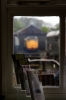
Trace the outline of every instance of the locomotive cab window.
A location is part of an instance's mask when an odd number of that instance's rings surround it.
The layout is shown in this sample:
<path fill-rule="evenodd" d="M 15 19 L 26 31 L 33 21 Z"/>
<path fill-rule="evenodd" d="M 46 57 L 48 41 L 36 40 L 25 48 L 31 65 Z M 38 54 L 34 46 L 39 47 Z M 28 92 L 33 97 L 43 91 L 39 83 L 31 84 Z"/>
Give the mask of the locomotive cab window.
<path fill-rule="evenodd" d="M 25 55 L 28 54 L 28 58 L 33 59 L 46 59 L 48 60 L 49 58 L 49 62 L 47 61 L 43 61 L 37 65 L 36 64 L 32 67 L 34 68 L 37 68 L 37 66 L 42 67 L 42 85 L 45 86 L 51 87 L 49 86 L 55 87 L 59 87 L 60 85 L 60 78 L 59 80 L 60 72 L 60 26 L 59 28 L 60 24 L 60 17 L 58 16 L 13 16 L 13 45 L 14 45 L 13 48 L 13 54 L 22 54 L 24 53 Z M 21 86 L 17 84 L 14 70 L 13 68 L 13 86 L 15 87 L 19 87 Z"/>

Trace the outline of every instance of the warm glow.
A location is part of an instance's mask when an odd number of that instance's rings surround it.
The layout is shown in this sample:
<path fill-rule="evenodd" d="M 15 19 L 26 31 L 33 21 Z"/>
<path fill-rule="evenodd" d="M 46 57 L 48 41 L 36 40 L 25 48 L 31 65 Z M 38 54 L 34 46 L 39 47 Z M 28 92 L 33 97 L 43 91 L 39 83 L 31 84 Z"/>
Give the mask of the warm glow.
<path fill-rule="evenodd" d="M 28 40 L 27 38 L 26 43 L 27 50 L 28 49 L 37 49 L 38 47 L 38 40 L 34 41 L 36 40 Z"/>

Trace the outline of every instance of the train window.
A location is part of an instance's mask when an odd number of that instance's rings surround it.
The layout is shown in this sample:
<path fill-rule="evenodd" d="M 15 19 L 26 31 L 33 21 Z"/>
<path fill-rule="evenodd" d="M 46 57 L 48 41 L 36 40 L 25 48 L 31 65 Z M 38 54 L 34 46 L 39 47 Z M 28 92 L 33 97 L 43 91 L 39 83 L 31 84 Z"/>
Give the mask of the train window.
<path fill-rule="evenodd" d="M 53 59 L 57 61 L 58 63 L 59 61 L 59 57 L 60 53 L 59 49 L 60 41 L 58 46 L 58 42 L 58 41 L 55 40 L 58 38 L 58 34 L 60 34 L 55 32 L 58 30 L 60 30 L 59 26 L 60 22 L 60 20 L 59 16 L 44 16 L 46 17 L 42 16 L 13 16 L 13 34 L 14 32 L 16 36 L 17 34 L 16 42 L 17 40 L 16 44 L 19 44 L 20 49 L 18 50 L 17 48 L 16 52 L 13 53 L 17 54 L 15 53 L 20 54 L 18 53 L 22 54 L 21 53 L 27 54 L 28 52 L 28 58 L 31 53 L 31 57 L 35 57 L 32 59 L 36 59 L 36 58 L 35 54 L 39 54 L 38 59 L 43 58 L 43 59 L 47 58 L 45 59 Z M 46 63 L 41 65 L 45 67 L 44 70 L 44 72 L 46 67 L 46 72 L 48 73 L 44 74 L 46 76 L 46 80 L 45 80 L 43 76 L 42 80 L 43 82 L 43 87 L 45 84 L 45 86 L 49 85 L 47 86 L 59 86 L 59 76 L 56 77 L 58 77 L 58 81 L 56 80 L 57 81 L 55 85 L 54 76 L 58 72 L 59 68 L 60 67 L 55 64 L 56 63 L 50 62 L 50 63 L 46 62 L 44 62 Z M 16 80 L 16 78 L 13 70 L 13 85 L 14 87 L 18 86 L 15 80 Z M 49 82 L 44 82 L 47 80 L 49 80 L 49 79 L 50 75 L 52 80 L 50 81 L 52 82 L 47 83 Z M 57 36 L 57 38 L 55 37 L 55 33 Z M 14 45 L 14 41 L 13 39 L 13 43 Z M 13 35 L 15 38 L 14 34 Z M 15 51 L 15 46 L 14 49 Z M 57 43 L 55 43 L 56 41 Z M 39 57 L 40 55 L 40 58 Z"/>

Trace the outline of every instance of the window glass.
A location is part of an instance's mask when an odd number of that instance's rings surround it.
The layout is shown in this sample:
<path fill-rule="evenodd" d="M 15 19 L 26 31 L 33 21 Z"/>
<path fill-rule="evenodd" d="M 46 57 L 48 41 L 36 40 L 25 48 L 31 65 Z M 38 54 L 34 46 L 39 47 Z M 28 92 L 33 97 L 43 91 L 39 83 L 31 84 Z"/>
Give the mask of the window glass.
<path fill-rule="evenodd" d="M 47 61 L 39 63 L 37 64 L 39 65 L 35 65 L 35 67 L 38 66 L 42 66 L 42 82 L 43 86 L 59 86 L 59 67 L 60 67 L 59 63 L 60 49 L 59 51 L 60 45 L 60 33 L 59 29 L 60 31 L 59 23 L 60 25 L 60 20 L 59 16 L 43 16 L 45 17 L 41 16 L 14 16 L 13 19 L 13 38 L 14 36 L 13 43 L 14 45 L 13 50 L 13 54 L 19 54 L 24 53 L 25 55 L 28 54 L 28 58 L 30 54 L 32 58 L 33 56 L 34 58 L 32 59 L 37 59 L 35 58 L 37 54 L 37 58 L 40 59 L 47 59 L 51 60 L 49 62 Z M 13 81 L 13 87 L 18 86 L 16 81 L 15 72 L 13 71 L 14 72 L 13 77 L 14 78 Z"/>

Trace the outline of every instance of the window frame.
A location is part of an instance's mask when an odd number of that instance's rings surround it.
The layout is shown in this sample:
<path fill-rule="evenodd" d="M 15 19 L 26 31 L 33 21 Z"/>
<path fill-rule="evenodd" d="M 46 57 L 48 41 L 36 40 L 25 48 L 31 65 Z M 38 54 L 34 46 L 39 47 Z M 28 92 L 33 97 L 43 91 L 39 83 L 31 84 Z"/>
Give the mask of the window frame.
<path fill-rule="evenodd" d="M 15 15 L 16 16 L 15 14 L 12 15 L 10 16 L 11 17 L 11 20 L 12 21 L 11 24 L 12 26 L 11 27 L 13 27 L 13 16 Z M 10 45 L 12 49 L 11 51 L 11 53 L 14 53 L 12 52 L 13 48 L 12 47 L 13 47 L 12 44 Z M 12 41 L 13 39 L 11 39 L 11 43 L 13 43 L 13 41 Z M 12 29 L 10 30 L 11 32 L 14 33 L 12 32 L 13 30 Z M 11 38 L 13 37 L 11 34 Z M 22 14 L 21 15 L 19 14 L 20 17 Z M 10 23 L 10 20 L 9 20 L 9 23 Z M 13 14 L 14 12 L 12 11 Z M 9 37 L 10 37 L 10 34 Z M 9 41 L 10 39 L 8 40 Z M 61 89 L 61 86 L 60 86 Z M 10 47 L 8 46 L 10 48 Z M 10 12 L 9 12 L 10 13 Z M 18 13 L 18 12 L 17 12 Z M 9 14 L 8 14 L 9 15 Z M 18 15 L 18 14 L 17 15 Z M 8 17 L 9 18 L 9 17 Z M 8 26 L 9 26 L 9 25 Z M 8 44 L 9 45 L 9 44 Z M 11 82 L 10 82 L 11 83 Z"/>
<path fill-rule="evenodd" d="M 12 71 L 13 73 L 12 67 L 11 65 L 13 64 L 11 56 L 13 49 L 13 29 L 12 31 L 13 27 L 13 16 L 15 16 L 20 15 L 18 16 L 24 15 L 24 16 L 28 15 L 29 12 L 29 15 L 35 15 L 36 12 L 37 17 L 39 15 L 43 16 L 43 12 L 42 10 L 45 9 L 43 10 L 46 11 L 45 10 L 49 12 L 45 12 L 44 16 L 45 15 L 46 16 L 60 16 L 60 38 L 61 39 L 60 43 L 61 47 L 60 45 L 61 52 L 60 50 L 60 59 L 61 57 L 60 62 L 60 66 L 61 64 L 60 69 L 60 74 L 61 72 L 60 78 L 61 76 L 60 80 L 60 82 L 61 80 L 60 85 L 61 83 L 60 88 L 44 88 L 45 97 L 47 98 L 51 98 L 51 94 L 53 99 L 55 96 L 56 98 L 57 94 L 59 99 L 60 93 L 62 97 L 64 97 L 66 92 L 65 90 L 64 83 L 64 76 L 63 72 L 64 74 L 64 68 L 63 70 L 61 66 L 64 66 L 65 48 L 65 44 L 64 46 L 62 45 L 61 44 L 63 44 L 63 41 L 65 41 L 64 36 L 65 38 L 65 34 L 63 35 L 61 33 L 63 33 L 63 32 L 65 33 L 65 29 L 63 26 L 65 22 L 65 16 L 64 18 L 63 14 L 59 13 L 59 9 L 58 12 L 54 13 L 56 12 L 53 12 L 57 10 L 55 8 L 54 11 L 52 9 L 48 9 L 43 7 L 39 8 L 41 7 L 34 7 L 36 8 L 29 7 L 28 6 L 28 10 L 26 7 L 21 8 L 23 7 L 12 7 L 14 6 L 10 7 L 8 4 L 7 9 L 8 9 L 7 12 L 7 18 L 6 16 L 7 22 L 7 30 L 6 28 L 7 35 L 7 39 L 6 37 L 7 43 L 6 42 L 7 50 L 6 48 L 7 52 L 7 55 L 6 53 L 7 58 L 6 63 L 7 61 L 7 70 L 6 68 L 7 76 L 5 72 L 4 74 L 6 75 L 6 79 L 4 79 L 8 82 L 6 82 L 6 86 L 7 90 L 6 88 L 7 93 L 5 94 L 8 94 L 8 99 L 12 94 L 13 98 L 17 98 L 18 99 L 16 96 L 17 95 L 21 98 L 23 98 L 25 94 L 24 92 L 20 91 L 20 89 L 13 88 L 12 85 Z M 3 86 L 5 86 L 5 83 L 3 83 Z M 5 92 L 5 90 L 3 87 L 3 91 Z M 4 67 L 3 65 L 3 69 L 4 71 Z M 31 10 L 30 12 L 31 9 L 32 8 L 32 12 Z M 64 95 L 61 94 L 65 93 L 64 94 Z M 35 9 L 35 13 L 34 12 Z M 39 11 L 40 9 L 40 13 Z M 7 79 L 8 77 L 8 81 Z M 18 94 L 16 93 L 18 92 Z M 16 95 L 13 95 L 15 94 L 16 94 Z M 3 31 L 3 28 L 2 29 Z"/>

